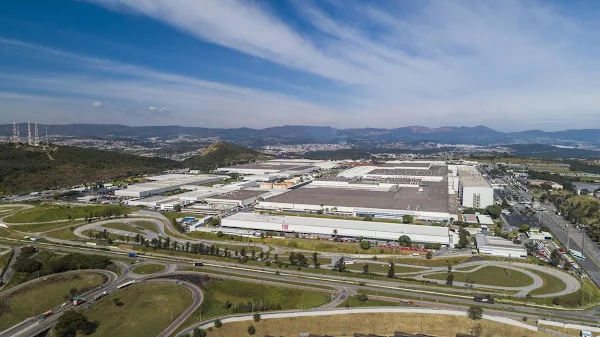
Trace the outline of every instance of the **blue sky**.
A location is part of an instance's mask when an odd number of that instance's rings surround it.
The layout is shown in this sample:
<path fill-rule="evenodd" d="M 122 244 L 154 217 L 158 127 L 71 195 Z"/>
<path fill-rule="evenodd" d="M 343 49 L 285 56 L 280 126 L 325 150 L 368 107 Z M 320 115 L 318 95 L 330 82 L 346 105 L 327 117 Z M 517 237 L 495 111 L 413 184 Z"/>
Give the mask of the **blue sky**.
<path fill-rule="evenodd" d="M 4 4 L 0 17 L 0 123 L 30 120 L 42 123 L 115 123 L 131 125 L 178 125 L 216 127 L 266 127 L 278 125 L 327 125 L 335 127 L 372 127 L 485 125 L 499 130 L 600 128 L 600 12 L 600 3 L 592 1 L 388 1 L 314 0 L 264 1 L 238 0 L 106 0 L 66 1 L 19 0 Z"/>

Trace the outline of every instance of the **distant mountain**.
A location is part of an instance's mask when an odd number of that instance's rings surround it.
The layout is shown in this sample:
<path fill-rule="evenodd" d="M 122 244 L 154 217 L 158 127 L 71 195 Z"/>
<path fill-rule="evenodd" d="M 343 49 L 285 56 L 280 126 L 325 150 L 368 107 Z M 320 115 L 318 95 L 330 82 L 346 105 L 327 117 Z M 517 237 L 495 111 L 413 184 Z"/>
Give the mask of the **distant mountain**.
<path fill-rule="evenodd" d="M 145 157 L 87 148 L 71 147 L 56 147 L 48 151 L 37 148 L 22 146 L 17 148 L 11 144 L 0 145 L 0 195 L 29 192 L 60 187 L 69 187 L 80 184 L 102 180 L 107 180 L 140 174 L 159 173 L 165 170 L 183 167 L 181 163 L 166 159 L 151 157 Z"/>
<path fill-rule="evenodd" d="M 298 126 L 286 125 L 261 129 L 241 128 L 226 129 L 222 128 L 187 127 L 179 126 L 153 126 L 133 127 L 121 125 L 81 124 L 70 124 L 66 125 L 39 125 L 40 134 L 45 134 L 46 127 L 49 134 L 82 137 L 115 138 L 130 138 L 142 140 L 152 137 L 157 137 L 167 139 L 183 135 L 190 135 L 209 138 L 214 137 L 223 141 L 240 142 L 256 145 L 275 143 L 287 144 L 310 143 L 329 143 L 371 141 L 376 142 L 437 142 L 449 144 L 470 144 L 481 145 L 527 143 L 558 144 L 585 143 L 596 145 L 600 144 L 600 129 L 567 130 L 563 131 L 550 132 L 535 130 L 508 133 L 497 131 L 485 126 L 465 127 L 448 126 L 436 128 L 430 128 L 422 126 L 411 126 L 387 129 L 381 128 L 362 128 L 340 129 L 324 126 Z M 10 136 L 12 132 L 12 125 L 0 125 L 0 136 Z M 19 125 L 22 135 L 26 134 L 27 125 L 23 123 Z"/>
<path fill-rule="evenodd" d="M 251 161 L 271 159 L 271 157 L 251 149 L 224 142 L 215 142 L 203 151 L 201 155 L 191 157 L 183 161 L 182 165 L 188 168 L 201 170 L 207 172 L 216 168 L 241 163 L 246 163 Z"/>

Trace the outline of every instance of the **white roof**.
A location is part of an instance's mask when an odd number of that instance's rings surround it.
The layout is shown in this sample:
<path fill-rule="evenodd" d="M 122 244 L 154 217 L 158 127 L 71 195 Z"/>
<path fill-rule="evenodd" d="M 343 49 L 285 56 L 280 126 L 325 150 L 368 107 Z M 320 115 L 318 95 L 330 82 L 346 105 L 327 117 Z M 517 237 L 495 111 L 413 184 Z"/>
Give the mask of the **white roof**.
<path fill-rule="evenodd" d="M 391 232 L 408 235 L 411 234 L 448 237 L 448 228 L 444 227 L 406 224 L 377 222 L 371 221 L 320 218 L 297 216 L 283 216 L 253 213 L 246 213 L 240 212 L 226 218 L 223 220 L 231 220 L 261 222 L 269 222 L 284 223 L 290 225 L 295 225 L 330 228 L 331 230 L 336 229 L 368 230 L 373 231 Z"/>
<path fill-rule="evenodd" d="M 492 218 L 488 215 L 477 215 L 477 219 L 478 219 L 480 224 L 483 225 L 494 225 L 494 222 Z"/>

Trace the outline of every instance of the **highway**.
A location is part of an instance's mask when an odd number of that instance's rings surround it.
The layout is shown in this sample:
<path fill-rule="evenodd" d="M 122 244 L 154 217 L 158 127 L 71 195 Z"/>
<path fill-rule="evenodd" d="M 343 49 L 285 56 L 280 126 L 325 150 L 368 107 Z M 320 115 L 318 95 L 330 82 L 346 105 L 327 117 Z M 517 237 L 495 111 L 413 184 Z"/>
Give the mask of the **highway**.
<path fill-rule="evenodd" d="M 583 236 L 588 236 L 582 231 L 576 229 L 567 221 L 555 213 L 556 209 L 551 203 L 540 203 L 540 207 L 546 211 L 541 213 L 539 217 L 541 224 L 549 228 L 553 235 L 566 247 L 580 251 L 585 255 L 585 261 L 577 260 L 584 270 L 595 284 L 600 286 L 600 267 L 597 261 L 600 261 L 600 249 L 588 238 L 584 240 L 589 242 L 585 245 L 585 249 L 582 249 Z M 501 178 L 513 191 L 518 193 L 526 200 L 531 200 L 532 196 L 530 194 L 515 186 L 507 178 Z"/>

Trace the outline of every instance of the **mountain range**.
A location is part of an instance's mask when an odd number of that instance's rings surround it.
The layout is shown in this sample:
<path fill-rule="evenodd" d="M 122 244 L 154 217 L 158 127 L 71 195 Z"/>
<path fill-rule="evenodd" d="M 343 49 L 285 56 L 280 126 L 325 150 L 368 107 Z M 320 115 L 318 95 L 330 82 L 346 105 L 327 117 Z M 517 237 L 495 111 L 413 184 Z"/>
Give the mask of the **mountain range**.
<path fill-rule="evenodd" d="M 298 143 L 339 143 L 344 142 L 355 143 L 364 141 L 379 142 L 436 142 L 448 144 L 466 144 L 481 145 L 531 143 L 559 145 L 568 145 L 576 143 L 583 143 L 597 146 L 600 142 L 600 129 L 585 129 L 548 132 L 539 130 L 532 130 L 517 132 L 501 132 L 482 125 L 473 127 L 457 126 L 451 126 L 436 128 L 430 128 L 422 126 L 411 126 L 388 129 L 378 128 L 361 128 L 341 129 L 324 126 L 293 126 L 287 125 L 261 129 L 241 128 L 215 128 L 172 126 L 142 126 L 136 127 L 111 124 L 83 124 L 45 125 L 39 124 L 40 136 L 47 130 L 48 134 L 81 137 L 113 138 L 130 137 L 142 140 L 152 137 L 156 137 L 168 139 L 182 135 L 190 135 L 200 137 L 217 137 L 225 141 L 240 142 L 297 144 Z M 11 136 L 13 124 L 0 125 L 0 136 Z M 21 135 L 26 135 L 27 124 L 22 122 L 19 126 Z"/>

